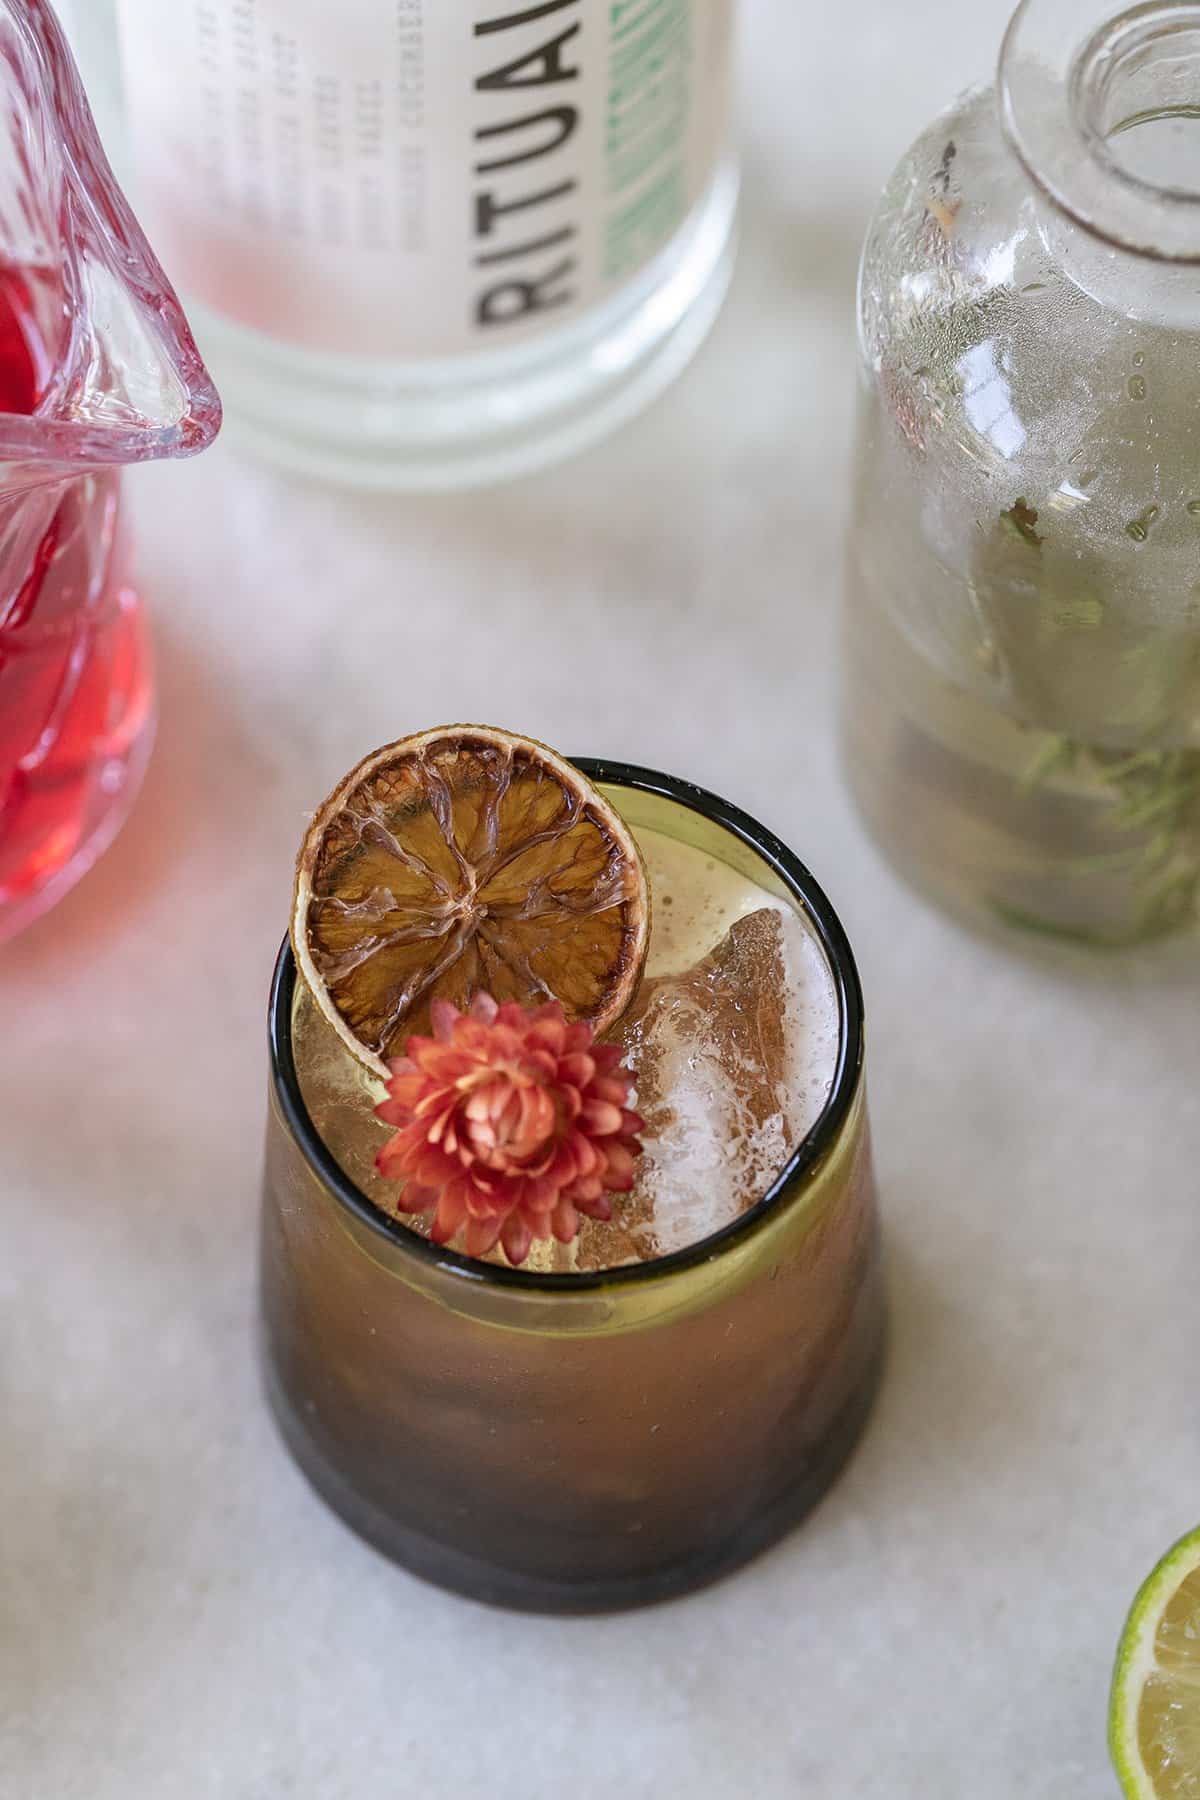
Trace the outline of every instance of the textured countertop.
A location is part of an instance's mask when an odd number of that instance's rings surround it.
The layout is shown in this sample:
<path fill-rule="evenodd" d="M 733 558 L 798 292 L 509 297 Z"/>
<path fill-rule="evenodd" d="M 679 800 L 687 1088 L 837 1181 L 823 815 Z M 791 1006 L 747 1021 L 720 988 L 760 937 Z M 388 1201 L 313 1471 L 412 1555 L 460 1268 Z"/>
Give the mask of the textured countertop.
<path fill-rule="evenodd" d="M 1197 980 L 1188 972 L 1028 963 L 942 923 L 898 886 L 863 837 L 839 781 L 831 734 L 833 626 L 849 445 L 855 253 L 874 191 L 923 119 L 990 64 L 1007 9 L 1000 0 L 836 7 L 756 0 L 744 6 L 745 246 L 729 310 L 686 380 L 637 425 L 576 463 L 496 493 L 413 503 L 339 496 L 244 464 L 232 449 L 131 482 L 161 662 L 162 728 L 144 797 L 116 849 L 54 914 L 0 955 L 0 1793 L 4 1800 L 521 1800 L 696 1795 L 732 1800 L 1071 1800 L 1115 1795 L 1102 1741 L 1110 1659 L 1129 1598 L 1160 1551 L 1199 1518 Z M 266 988 L 306 812 L 363 751 L 404 730 L 463 716 L 513 723 L 574 752 L 608 753 L 690 775 L 757 813 L 809 860 L 842 912 L 862 963 L 892 1308 L 891 1362 L 873 1424 L 845 1477 L 800 1533 L 721 1587 L 642 1615 L 563 1623 L 493 1613 L 421 1585 L 362 1546 L 315 1499 L 282 1452 L 260 1398 L 253 1352 L 256 1195 L 264 1103 Z"/>

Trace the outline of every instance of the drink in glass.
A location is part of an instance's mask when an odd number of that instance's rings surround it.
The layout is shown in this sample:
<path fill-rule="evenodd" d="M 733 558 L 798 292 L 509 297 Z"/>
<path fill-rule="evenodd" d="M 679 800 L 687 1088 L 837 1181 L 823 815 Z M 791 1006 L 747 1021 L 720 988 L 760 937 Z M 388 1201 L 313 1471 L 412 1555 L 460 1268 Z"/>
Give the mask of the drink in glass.
<path fill-rule="evenodd" d="M 272 1087 L 264 1197 L 262 1264 L 266 1370 L 271 1400 L 289 1446 L 318 1489 L 361 1533 L 418 1573 L 491 1602 L 545 1610 L 586 1611 L 641 1603 L 694 1587 L 739 1564 L 797 1520 L 830 1484 L 860 1432 L 878 1379 L 882 1318 L 876 1210 L 863 1086 L 861 997 L 850 948 L 828 902 L 806 869 L 761 825 L 692 785 L 620 764 L 577 765 L 602 804 L 619 810 L 647 868 L 653 908 L 646 959 L 607 1035 L 633 1076 L 643 1143 L 630 1191 L 612 1196 L 611 1217 L 583 1216 L 568 1242 L 548 1233 L 514 1266 L 499 1242 L 482 1257 L 464 1254 L 462 1236 L 442 1244 L 375 1165 L 389 1130 L 372 1112 L 382 1090 L 377 1074 L 354 1059 L 284 946 L 271 1002 Z M 388 954 L 376 862 L 366 891 L 340 903 L 370 921 L 376 956 Z M 396 818 L 364 807 L 355 828 L 396 834 Z M 338 942 L 341 968 L 357 954 Z"/>

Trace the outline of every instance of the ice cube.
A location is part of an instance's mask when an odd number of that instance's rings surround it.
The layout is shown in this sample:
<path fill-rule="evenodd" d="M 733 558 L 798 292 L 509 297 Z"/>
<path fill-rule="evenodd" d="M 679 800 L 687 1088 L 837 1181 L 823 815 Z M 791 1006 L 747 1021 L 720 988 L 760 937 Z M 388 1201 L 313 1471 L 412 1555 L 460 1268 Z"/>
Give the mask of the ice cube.
<path fill-rule="evenodd" d="M 637 1081 L 637 1105 L 647 1124 L 633 1193 L 615 1201 L 613 1222 L 601 1227 L 589 1221 L 580 1237 L 577 1267 L 593 1268 L 670 1253 L 718 1231 L 762 1198 L 807 1124 L 804 1067 L 815 1051 L 833 1066 L 828 1031 L 832 991 L 823 957 L 821 967 L 829 1004 L 816 1006 L 817 1020 L 804 1016 L 805 977 L 820 948 L 801 921 L 774 908 L 762 908 L 735 922 L 712 952 L 684 973 L 648 979 L 617 1031 Z M 817 1098 L 818 1111 L 829 1086 L 825 1081 Z"/>

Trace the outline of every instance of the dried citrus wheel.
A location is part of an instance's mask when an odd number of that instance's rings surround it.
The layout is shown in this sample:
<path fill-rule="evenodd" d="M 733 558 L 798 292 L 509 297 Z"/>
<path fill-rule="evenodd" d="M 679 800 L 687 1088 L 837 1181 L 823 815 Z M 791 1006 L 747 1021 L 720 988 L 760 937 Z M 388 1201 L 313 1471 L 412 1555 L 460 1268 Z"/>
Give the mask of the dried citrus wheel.
<path fill-rule="evenodd" d="M 321 1009 L 356 1056 L 382 1074 L 413 1032 L 428 1033 L 430 1002 L 439 997 L 463 1007 L 477 991 L 526 1004 L 558 999 L 569 1020 L 586 1020 L 602 1033 L 629 1005 L 642 971 L 649 932 L 649 897 L 642 859 L 626 823 L 573 764 L 531 739 L 488 727 L 451 725 L 401 740 L 363 760 L 318 811 L 299 854 L 291 936 L 300 973 Z"/>

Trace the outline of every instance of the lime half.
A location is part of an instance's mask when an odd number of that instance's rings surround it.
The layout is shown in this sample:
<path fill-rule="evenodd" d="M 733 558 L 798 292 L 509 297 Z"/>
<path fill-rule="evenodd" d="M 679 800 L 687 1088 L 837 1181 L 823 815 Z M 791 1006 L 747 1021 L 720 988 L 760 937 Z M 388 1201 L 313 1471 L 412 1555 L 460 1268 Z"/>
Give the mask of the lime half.
<path fill-rule="evenodd" d="M 1111 1754 L 1128 1800 L 1200 1800 L 1200 1528 L 1179 1542 L 1159 1563 L 1140 1590 L 1131 1609 L 1118 1650 L 1110 1701 L 1109 1740 Z"/>

